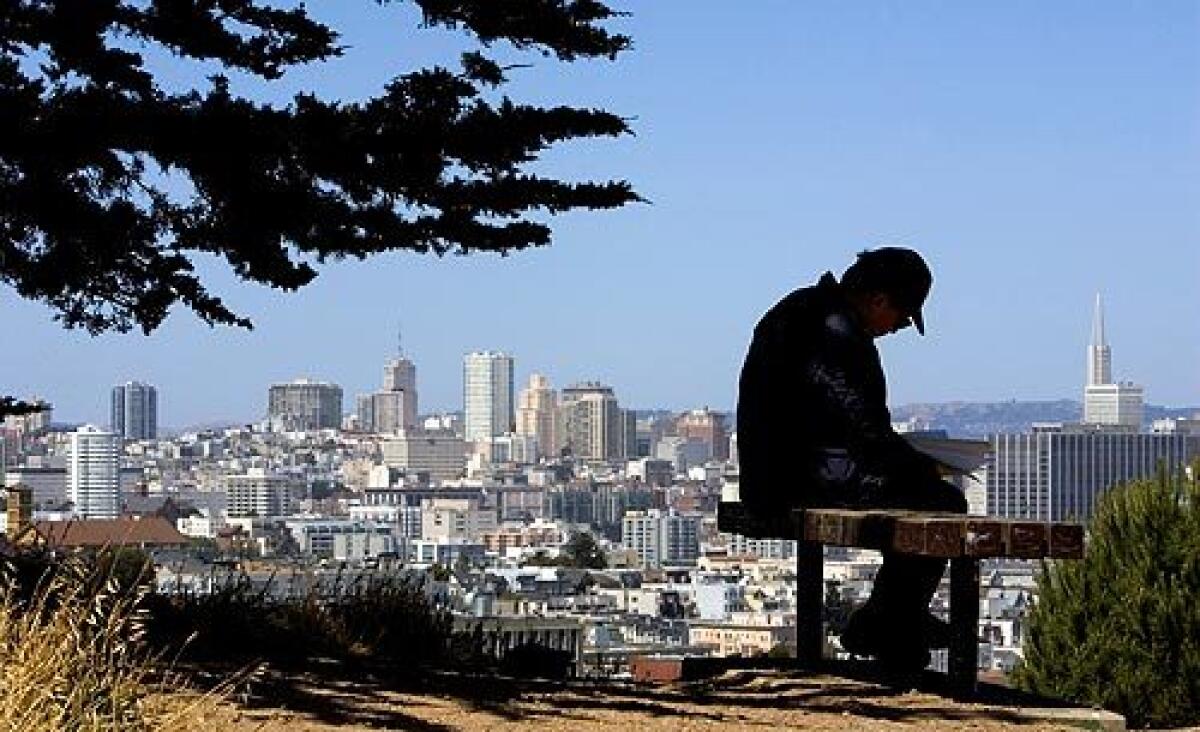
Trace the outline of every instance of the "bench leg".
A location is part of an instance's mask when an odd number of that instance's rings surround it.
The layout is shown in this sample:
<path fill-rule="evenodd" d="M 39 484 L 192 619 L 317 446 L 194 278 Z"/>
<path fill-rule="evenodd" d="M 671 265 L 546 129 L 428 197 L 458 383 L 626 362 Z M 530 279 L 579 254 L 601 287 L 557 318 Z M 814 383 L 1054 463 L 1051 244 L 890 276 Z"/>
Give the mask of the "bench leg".
<path fill-rule="evenodd" d="M 978 657 L 979 586 L 979 570 L 978 559 L 971 557 L 956 557 L 950 561 L 950 626 L 951 634 L 948 664 L 949 681 L 952 693 L 961 696 L 972 696 L 976 690 Z"/>
<path fill-rule="evenodd" d="M 797 542 L 796 644 L 798 665 L 803 668 L 814 668 L 821 662 L 823 655 L 824 638 L 823 617 L 824 586 L 823 575 L 823 545 L 802 540 Z"/>

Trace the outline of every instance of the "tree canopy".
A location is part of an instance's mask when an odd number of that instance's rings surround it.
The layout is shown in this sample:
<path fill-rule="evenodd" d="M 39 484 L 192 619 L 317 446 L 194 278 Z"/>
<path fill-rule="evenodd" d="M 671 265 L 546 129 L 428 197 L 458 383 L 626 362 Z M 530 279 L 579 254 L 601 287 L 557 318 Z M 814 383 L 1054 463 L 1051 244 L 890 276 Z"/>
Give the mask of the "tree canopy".
<path fill-rule="evenodd" d="M 1200 724 L 1200 487 L 1195 478 L 1200 462 L 1192 466 L 1193 477 L 1166 474 L 1114 488 L 1106 493 L 1090 526 L 1087 552 L 1081 561 L 1050 564 L 1038 579 L 1038 601 L 1030 615 L 1023 662 L 1013 677 L 1019 687 L 1041 694 L 1104 707 L 1125 715 L 1130 727 L 1173 727 Z"/>
<path fill-rule="evenodd" d="M 497 41 L 565 62 L 589 58 L 616 58 L 632 41 L 603 27 L 621 13 L 596 0 L 417 0 L 425 26 L 464 31 L 478 43 L 453 64 L 417 69 L 394 78 L 375 98 L 348 102 L 325 101 L 307 91 L 278 106 L 236 95 L 227 76 L 215 74 L 203 88 L 173 88 L 158 78 L 142 54 L 153 47 L 193 62 L 210 63 L 272 83 L 296 65 L 326 61 L 344 54 L 336 30 L 315 19 L 303 4 L 285 7 L 260 0 L 11 0 L 0 5 L 0 279 L 26 298 L 45 302 L 65 325 L 91 331 L 154 330 L 178 303 L 210 324 L 252 325 L 207 288 L 194 268 L 197 255 L 215 255 L 241 279 L 290 291 L 311 282 L 322 261 L 400 250 L 428 253 L 510 252 L 551 242 L 551 231 L 537 216 L 582 208 L 608 210 L 640 199 L 626 180 L 571 182 L 529 173 L 528 167 L 547 148 L 562 141 L 629 134 L 626 120 L 606 110 L 522 104 L 498 93 L 509 70 L 487 55 Z"/>

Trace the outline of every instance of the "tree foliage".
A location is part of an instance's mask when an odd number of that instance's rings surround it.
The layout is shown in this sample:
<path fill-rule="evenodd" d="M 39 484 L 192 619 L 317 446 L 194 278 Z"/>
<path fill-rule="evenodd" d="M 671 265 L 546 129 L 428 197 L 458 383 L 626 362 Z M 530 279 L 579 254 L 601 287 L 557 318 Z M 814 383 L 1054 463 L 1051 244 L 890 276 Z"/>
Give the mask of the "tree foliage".
<path fill-rule="evenodd" d="M 584 569 L 605 569 L 608 565 L 608 557 L 591 533 L 586 531 L 578 531 L 573 533 L 562 546 L 557 556 L 551 557 L 544 551 L 540 551 L 524 559 L 526 566 L 564 567 Z"/>
<path fill-rule="evenodd" d="M 1039 600 L 1031 614 L 1024 661 L 1014 673 L 1018 686 L 1036 693 L 1099 706 L 1124 714 L 1131 727 L 1171 727 L 1200 724 L 1200 491 L 1194 477 L 1162 474 L 1156 479 L 1135 482 L 1112 489 L 1104 497 L 1090 527 L 1089 542 L 1084 560 L 1049 565 L 1039 578 Z"/>
<path fill-rule="evenodd" d="M 9 396 L 0 396 L 0 421 L 9 416 L 22 416 L 42 412 L 50 408 L 48 403 L 40 401 L 34 401 L 30 402 L 19 400 Z"/>
<path fill-rule="evenodd" d="M 565 561 L 566 566 L 588 569 L 605 569 L 608 564 L 606 553 L 600 547 L 591 533 L 586 531 L 581 531 L 573 534 L 563 546 L 561 556 Z"/>
<path fill-rule="evenodd" d="M 156 329 L 173 305 L 182 304 L 210 324 L 251 325 L 205 286 L 194 268 L 198 255 L 216 256 L 242 279 L 290 291 L 311 282 L 321 261 L 399 250 L 434 253 L 509 252 L 550 242 L 550 230 L 536 215 L 580 208 L 605 209 L 639 200 L 626 181 L 569 182 L 530 173 L 527 167 L 556 142 L 629 133 L 625 120 L 605 110 L 522 104 L 498 94 L 509 70 L 484 54 L 497 41 L 563 61 L 614 57 L 631 46 L 629 38 L 602 27 L 619 14 L 597 0 L 417 0 L 426 26 L 465 31 L 479 44 L 451 67 L 420 68 L 393 79 L 375 98 L 342 103 L 303 93 L 282 107 L 235 95 L 227 76 L 215 75 L 204 88 L 175 88 L 158 79 L 142 54 L 149 48 L 272 82 L 297 65 L 322 62 L 344 54 L 336 30 L 313 18 L 303 4 L 285 8 L 262 0 L 8 0 L 0 5 L 0 279 L 26 298 L 46 302 L 65 325 L 91 331 Z"/>

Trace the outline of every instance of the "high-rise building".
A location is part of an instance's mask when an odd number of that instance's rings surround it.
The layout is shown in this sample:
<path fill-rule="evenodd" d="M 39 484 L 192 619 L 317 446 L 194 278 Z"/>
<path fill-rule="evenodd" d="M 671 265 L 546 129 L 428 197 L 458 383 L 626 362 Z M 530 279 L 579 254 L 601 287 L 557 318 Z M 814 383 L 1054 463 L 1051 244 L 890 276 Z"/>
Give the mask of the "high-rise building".
<path fill-rule="evenodd" d="M 494 438 L 514 430 L 514 374 L 512 357 L 500 352 L 470 352 L 464 356 L 464 439 L 469 442 L 487 442 Z"/>
<path fill-rule="evenodd" d="M 635 427 L 620 408 L 612 388 L 597 382 L 584 382 L 563 388 L 559 409 L 560 447 L 577 458 L 588 460 L 620 460 L 631 454 L 628 443 L 636 437 L 630 433 Z"/>
<path fill-rule="evenodd" d="M 1100 295 L 1096 294 L 1091 343 L 1088 348 L 1087 383 L 1085 387 L 1083 420 L 1084 424 L 1117 426 L 1129 430 L 1137 431 L 1141 428 L 1144 416 L 1144 400 L 1142 387 L 1129 382 L 1113 383 L 1111 371 L 1111 350 L 1105 339 L 1104 323 Z"/>
<path fill-rule="evenodd" d="M 1184 434 L 1159 434 L 1137 433 L 1077 425 L 1036 427 L 1030 434 L 998 434 L 991 437 L 992 449 L 985 467 L 987 516 L 1048 520 L 1087 520 L 1093 515 L 1100 495 L 1119 482 L 1153 476 L 1160 465 L 1171 471 L 1187 464 L 1194 454 L 1194 443 Z"/>
<path fill-rule="evenodd" d="M 389 393 L 403 393 L 397 429 L 412 429 L 416 426 L 418 410 L 416 372 L 415 363 L 401 355 L 384 364 L 383 391 Z"/>
<path fill-rule="evenodd" d="M 110 426 L 113 433 L 125 439 L 134 440 L 151 440 L 157 438 L 157 391 L 153 385 L 132 381 L 111 388 Z"/>
<path fill-rule="evenodd" d="M 68 498 L 73 503 L 75 515 L 85 519 L 100 518 L 118 518 L 121 508 L 120 472 L 121 438 L 117 434 L 106 432 L 92 425 L 85 425 L 69 435 L 69 456 L 67 464 L 67 480 Z"/>
<path fill-rule="evenodd" d="M 341 387 L 336 384 L 299 379 L 291 382 L 271 385 L 269 389 L 268 418 L 272 429 L 279 431 L 313 431 L 327 429 L 339 429 L 341 425 L 343 392 Z"/>
<path fill-rule="evenodd" d="M 389 434 L 416 428 L 417 408 L 416 366 L 408 359 L 400 356 L 385 363 L 383 378 L 383 389 L 357 398 L 357 412 L 359 428 L 365 431 Z"/>
<path fill-rule="evenodd" d="M 558 443 L 558 411 L 557 394 L 549 385 L 548 379 L 540 374 L 531 374 L 528 387 L 520 391 L 516 415 L 516 435 L 523 437 L 530 437 L 536 441 L 538 456 L 555 456 Z"/>
<path fill-rule="evenodd" d="M 710 458 L 723 461 L 728 459 L 728 436 L 723 415 L 714 412 L 706 407 L 702 409 L 692 410 L 683 414 L 676 420 L 675 429 L 675 434 L 682 438 L 699 440 L 708 446 Z"/>
<path fill-rule="evenodd" d="M 660 567 L 666 565 L 679 565 L 694 564 L 699 556 L 699 538 L 701 514 L 679 513 L 673 510 L 650 509 L 645 511 L 627 511 L 623 517 L 621 539 L 623 546 L 636 554 L 642 567 Z"/>

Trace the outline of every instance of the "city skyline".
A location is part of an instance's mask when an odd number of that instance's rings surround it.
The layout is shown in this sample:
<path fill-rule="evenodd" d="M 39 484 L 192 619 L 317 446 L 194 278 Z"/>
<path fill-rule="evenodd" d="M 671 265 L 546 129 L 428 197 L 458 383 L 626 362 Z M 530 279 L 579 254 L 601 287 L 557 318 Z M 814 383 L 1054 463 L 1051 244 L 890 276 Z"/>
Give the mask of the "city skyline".
<path fill-rule="evenodd" d="M 506 257 L 434 259 L 400 255 L 327 265 L 315 284 L 290 295 L 248 287 L 205 260 L 196 266 L 232 304 L 255 320 L 256 330 L 210 329 L 186 313 L 175 313 L 157 333 L 100 336 L 60 329 L 46 308 L 3 289 L 6 326 L 24 339 L 6 358 L 4 393 L 53 401 L 58 421 L 106 423 L 107 385 L 138 379 L 159 387 L 163 427 L 253 419 L 265 412 L 264 386 L 306 375 L 340 384 L 349 396 L 377 389 L 379 361 L 393 351 L 396 317 L 405 323 L 405 350 L 421 368 L 421 411 L 461 409 L 461 356 L 472 349 L 502 349 L 516 356 L 518 383 L 537 370 L 558 385 L 593 379 L 611 385 L 631 407 L 732 409 L 738 370 L 756 318 L 783 294 L 849 264 L 856 250 L 893 242 L 921 250 L 935 271 L 925 339 L 909 331 L 881 342 L 893 403 L 1078 398 L 1095 292 L 1104 293 L 1107 337 L 1119 354 L 1114 372 L 1145 386 L 1146 403 L 1179 406 L 1200 404 L 1200 338 L 1161 327 L 1200 311 L 1200 292 L 1191 283 L 1200 267 L 1200 62 L 1200 11 L 1195 4 L 950 7 L 919 2 L 902 6 L 767 3 L 772 22 L 727 4 L 696 4 L 685 17 L 664 6 L 637 7 L 617 25 L 637 46 L 618 61 L 562 69 L 541 62 L 513 73 L 513 97 L 600 105 L 632 118 L 637 138 L 557 149 L 541 165 L 572 178 L 628 177 L 652 203 L 606 213 L 575 214 L 553 220 L 555 246 Z M 457 51 L 453 37 L 408 34 L 412 13 L 325 8 L 351 47 L 344 59 L 286 77 L 284 87 L 314 84 L 328 96 L 349 99 L 375 91 L 408 62 L 395 49 L 444 60 Z"/>

